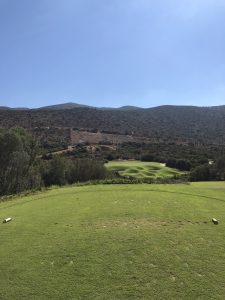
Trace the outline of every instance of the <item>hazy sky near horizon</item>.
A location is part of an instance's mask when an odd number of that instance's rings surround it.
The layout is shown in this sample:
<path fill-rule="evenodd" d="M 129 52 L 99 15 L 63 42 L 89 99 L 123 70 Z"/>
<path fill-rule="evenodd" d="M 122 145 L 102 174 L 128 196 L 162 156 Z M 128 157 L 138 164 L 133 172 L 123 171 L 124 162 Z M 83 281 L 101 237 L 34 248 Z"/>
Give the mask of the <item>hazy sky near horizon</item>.
<path fill-rule="evenodd" d="M 14 106 L 36 107 L 65 102 L 76 102 L 96 106 L 112 106 L 133 105 L 147 107 L 170 104 L 209 106 L 225 104 L 225 0 L 31 0 L 0 0 L 0 106 Z"/>

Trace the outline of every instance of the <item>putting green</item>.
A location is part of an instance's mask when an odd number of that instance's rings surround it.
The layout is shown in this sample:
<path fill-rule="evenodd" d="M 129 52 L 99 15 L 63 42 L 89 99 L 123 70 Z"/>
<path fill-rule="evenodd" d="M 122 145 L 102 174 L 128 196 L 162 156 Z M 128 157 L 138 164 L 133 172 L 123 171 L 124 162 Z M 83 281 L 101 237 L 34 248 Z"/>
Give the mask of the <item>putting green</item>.
<path fill-rule="evenodd" d="M 183 173 L 179 171 L 178 170 L 166 167 L 165 166 L 165 165 L 160 163 L 154 162 L 129 161 L 111 161 L 104 165 L 110 170 L 117 171 L 122 176 L 127 177 L 131 177 L 139 179 L 148 178 L 165 178 L 172 177 L 175 175 L 179 175 Z"/>

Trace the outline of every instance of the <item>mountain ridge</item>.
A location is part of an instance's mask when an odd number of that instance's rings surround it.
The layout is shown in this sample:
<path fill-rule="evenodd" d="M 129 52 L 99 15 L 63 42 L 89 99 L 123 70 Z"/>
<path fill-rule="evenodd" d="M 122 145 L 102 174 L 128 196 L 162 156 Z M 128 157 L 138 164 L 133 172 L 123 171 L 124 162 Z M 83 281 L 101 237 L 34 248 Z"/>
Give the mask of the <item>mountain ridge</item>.
<path fill-rule="evenodd" d="M 39 109 L 25 110 L 0 110 L 0 127 L 7 127 L 20 126 L 30 130 L 43 131 L 46 136 L 50 134 L 49 128 L 55 135 L 61 129 L 89 130 L 94 132 L 103 131 L 111 132 L 125 135 L 140 136 L 145 137 L 154 141 L 192 143 L 220 144 L 225 145 L 225 106 L 204 107 L 186 106 L 170 106 L 169 105 L 145 109 L 113 109 L 103 110 L 90 107 L 78 107 L 70 109 L 43 110 Z"/>
<path fill-rule="evenodd" d="M 36 108 L 17 107 L 0 106 L 0 110 L 61 110 L 79 108 L 89 108 L 101 110 L 126 110 L 145 109 L 140 107 L 135 106 L 127 105 L 119 107 L 97 107 L 83 104 L 72 102 L 66 102 L 64 103 L 56 104 L 38 107 Z"/>
<path fill-rule="evenodd" d="M 99 107 L 83 104 L 72 102 L 66 102 L 64 103 L 56 104 L 38 107 L 36 108 L 20 107 L 16 107 L 0 106 L 0 110 L 67 110 L 79 108 L 86 108 L 100 110 L 122 110 L 126 111 L 135 110 L 148 110 L 160 108 L 164 107 L 165 108 L 174 108 L 178 107 L 187 108 L 191 108 L 191 107 L 204 109 L 205 108 L 211 108 L 215 109 L 215 108 L 219 109 L 225 107 L 225 105 L 209 106 L 204 106 L 184 105 L 177 105 L 169 104 L 150 107 L 146 107 L 146 108 L 130 105 L 126 105 L 119 107 Z"/>
<path fill-rule="evenodd" d="M 99 107 L 87 105 L 71 102 L 67 102 L 65 103 L 57 104 L 53 105 L 45 106 L 37 108 L 39 110 L 62 110 L 66 109 L 83 108 L 88 108 L 100 110 L 130 110 L 143 109 L 143 108 L 135 106 L 127 105 L 119 107 Z"/>

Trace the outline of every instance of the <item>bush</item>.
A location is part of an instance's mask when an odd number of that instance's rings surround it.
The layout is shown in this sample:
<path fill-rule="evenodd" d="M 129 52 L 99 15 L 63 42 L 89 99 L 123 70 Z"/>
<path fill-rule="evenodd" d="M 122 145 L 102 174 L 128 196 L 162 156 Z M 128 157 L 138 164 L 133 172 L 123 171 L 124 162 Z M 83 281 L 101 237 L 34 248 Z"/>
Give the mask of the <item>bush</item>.
<path fill-rule="evenodd" d="M 154 161 L 154 156 L 150 154 L 145 154 L 147 155 L 144 155 L 141 157 L 141 161 L 146 162 L 150 162 Z"/>
<path fill-rule="evenodd" d="M 67 182 L 71 184 L 73 183 L 80 182 L 84 182 L 90 180 L 102 179 L 107 177 L 108 173 L 107 169 L 104 166 L 103 162 L 96 161 L 88 159 L 79 159 L 72 161 L 69 165 L 66 174 L 66 176 Z"/>
<path fill-rule="evenodd" d="M 212 181 L 217 180 L 221 181 L 225 180 L 225 157 L 223 156 L 221 157 L 219 157 L 214 164 L 210 165 L 208 163 L 197 167 L 190 171 L 190 180 L 193 181 Z"/>
<path fill-rule="evenodd" d="M 175 168 L 182 171 L 190 171 L 191 167 L 191 165 L 189 161 L 183 160 L 179 159 L 181 160 L 169 160 L 166 162 L 166 166 L 168 167 Z"/>
<path fill-rule="evenodd" d="M 52 160 L 48 163 L 46 163 L 42 169 L 42 176 L 44 183 L 45 186 L 58 185 L 62 185 L 66 184 L 66 160 L 59 156 L 54 156 Z"/>
<path fill-rule="evenodd" d="M 204 164 L 204 165 L 199 166 L 192 170 L 190 174 L 190 180 L 193 181 L 208 181 L 212 179 L 210 170 L 210 166 L 208 164 Z"/>

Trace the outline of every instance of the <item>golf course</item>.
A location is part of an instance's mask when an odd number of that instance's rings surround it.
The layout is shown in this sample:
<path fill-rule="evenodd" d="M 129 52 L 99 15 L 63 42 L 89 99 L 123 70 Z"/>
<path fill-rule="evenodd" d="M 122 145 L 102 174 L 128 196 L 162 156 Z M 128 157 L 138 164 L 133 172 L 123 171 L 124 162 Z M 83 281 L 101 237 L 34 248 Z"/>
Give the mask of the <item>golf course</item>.
<path fill-rule="evenodd" d="M 138 179 L 149 178 L 156 179 L 163 178 L 167 178 L 182 174 L 182 172 L 175 169 L 166 167 L 164 164 L 156 162 L 151 162 L 131 161 L 126 160 L 122 161 L 111 161 L 104 165 L 110 170 L 115 171 L 117 171 L 121 176 L 126 177 L 130 177 Z"/>
<path fill-rule="evenodd" d="M 155 184 L 70 186 L 59 188 L 52 188 L 43 192 L 14 197 L 0 203 L 0 219 L 12 218 L 11 222 L 0 225 L 0 299 L 53 299 L 57 300 L 68 299 L 97 299 L 101 300 L 122 299 L 224 299 L 225 291 L 225 250 L 225 182 L 201 182 L 188 184 Z M 220 223 L 216 226 L 210 221 L 215 217 Z"/>

